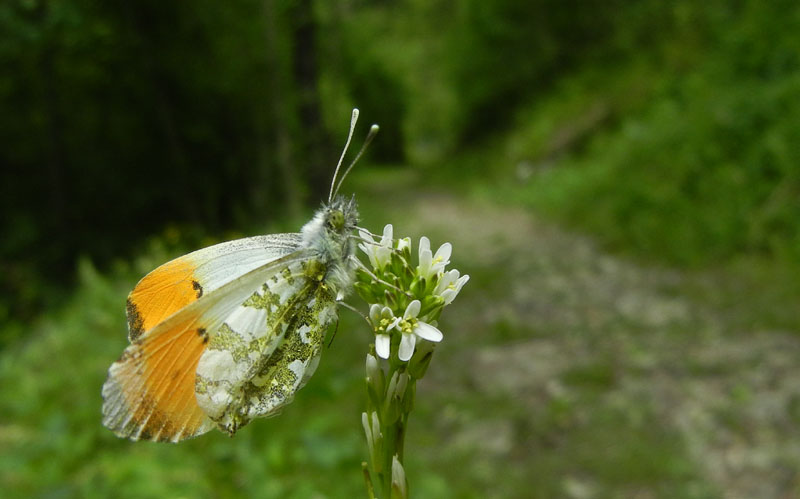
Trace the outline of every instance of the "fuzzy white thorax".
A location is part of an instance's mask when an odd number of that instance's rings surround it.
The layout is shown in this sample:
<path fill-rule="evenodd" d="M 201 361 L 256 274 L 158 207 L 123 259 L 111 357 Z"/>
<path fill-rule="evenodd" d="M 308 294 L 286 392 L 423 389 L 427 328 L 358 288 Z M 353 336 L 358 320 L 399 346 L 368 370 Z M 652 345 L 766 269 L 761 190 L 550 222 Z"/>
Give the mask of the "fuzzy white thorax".
<path fill-rule="evenodd" d="M 302 242 L 302 247 L 311 251 L 327 269 L 323 279 L 327 285 L 331 287 L 338 299 L 343 298 L 350 290 L 354 279 L 355 265 L 353 257 L 355 250 L 355 245 L 352 235 L 358 222 L 358 215 L 355 201 L 337 197 L 331 203 L 323 205 L 315 214 L 310 221 L 301 228 Z M 340 215 L 340 224 L 336 220 Z"/>

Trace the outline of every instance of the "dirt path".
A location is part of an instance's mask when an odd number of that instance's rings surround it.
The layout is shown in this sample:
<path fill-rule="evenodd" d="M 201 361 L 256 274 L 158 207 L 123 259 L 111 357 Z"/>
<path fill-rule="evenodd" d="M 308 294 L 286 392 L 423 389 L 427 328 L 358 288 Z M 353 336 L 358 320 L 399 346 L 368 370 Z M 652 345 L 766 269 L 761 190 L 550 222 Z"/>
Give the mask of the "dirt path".
<path fill-rule="evenodd" d="M 445 452 L 483 458 L 470 469 L 498 497 L 506 496 L 497 479 L 542 482 L 541 491 L 578 498 L 605 497 L 684 497 L 779 498 L 800 496 L 800 334 L 796 331 L 763 331 L 756 323 L 750 330 L 735 330 L 729 312 L 689 297 L 686 284 L 691 275 L 671 270 L 646 268 L 602 252 L 592 241 L 538 220 L 525 211 L 440 196 L 426 196 L 413 203 L 414 216 L 397 216 L 399 220 L 420 220 L 420 225 L 399 228 L 416 235 L 422 227 L 434 239 L 445 234 L 455 247 L 454 262 L 474 277 L 459 306 L 465 313 L 447 318 L 446 342 L 424 396 L 440 396 L 446 403 L 437 430 L 450 434 Z"/>

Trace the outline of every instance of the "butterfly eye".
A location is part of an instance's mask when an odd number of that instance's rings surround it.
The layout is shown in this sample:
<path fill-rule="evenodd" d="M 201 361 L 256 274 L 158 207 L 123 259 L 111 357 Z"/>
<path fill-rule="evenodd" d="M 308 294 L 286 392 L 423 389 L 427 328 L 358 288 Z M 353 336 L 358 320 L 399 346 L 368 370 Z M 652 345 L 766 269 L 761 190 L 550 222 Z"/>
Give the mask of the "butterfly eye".
<path fill-rule="evenodd" d="M 342 210 L 332 210 L 328 216 L 327 223 L 330 228 L 335 230 L 339 230 L 343 228 L 344 224 L 344 216 Z"/>

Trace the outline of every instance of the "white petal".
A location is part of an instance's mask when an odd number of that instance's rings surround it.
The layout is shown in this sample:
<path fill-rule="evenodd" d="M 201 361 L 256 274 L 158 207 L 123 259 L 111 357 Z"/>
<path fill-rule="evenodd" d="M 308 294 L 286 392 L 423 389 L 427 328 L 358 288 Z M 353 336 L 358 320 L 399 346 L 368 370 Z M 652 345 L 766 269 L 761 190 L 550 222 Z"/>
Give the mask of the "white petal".
<path fill-rule="evenodd" d="M 430 271 L 432 264 L 433 260 L 432 253 L 428 250 L 422 250 L 421 248 L 419 255 L 419 261 L 418 272 L 423 276 L 427 278 L 429 277 Z"/>
<path fill-rule="evenodd" d="M 402 320 L 402 318 L 395 318 L 391 323 L 386 329 L 387 332 L 394 328 L 398 326 L 398 325 Z"/>
<path fill-rule="evenodd" d="M 445 305 L 449 305 L 454 300 L 457 295 L 457 294 L 456 290 L 452 289 L 446 289 L 440 293 L 440 295 L 443 299 Z"/>
<path fill-rule="evenodd" d="M 447 242 L 442 244 L 436 252 L 434 256 L 434 260 L 441 262 L 449 262 L 449 259 L 452 253 L 452 247 L 451 243 Z"/>
<path fill-rule="evenodd" d="M 375 259 L 378 264 L 374 267 L 380 268 L 386 265 L 390 261 L 391 255 L 391 249 L 387 247 L 381 246 L 375 246 Z"/>
<path fill-rule="evenodd" d="M 429 341 L 435 342 L 439 342 L 442 340 L 443 336 L 442 332 L 435 327 L 429 324 L 422 322 L 418 322 L 414 332 L 419 337 Z"/>
<path fill-rule="evenodd" d="M 360 238 L 366 241 L 370 242 L 374 242 L 374 238 L 372 236 L 370 232 L 363 229 L 359 229 L 359 234 Z"/>
<path fill-rule="evenodd" d="M 393 234 L 393 228 L 392 224 L 387 224 L 384 228 L 382 237 L 380 243 L 383 246 L 391 246 L 392 242 Z"/>
<path fill-rule="evenodd" d="M 377 325 L 381 318 L 381 306 L 378 304 L 371 304 L 369 311 L 369 319 L 373 326 Z"/>
<path fill-rule="evenodd" d="M 404 237 L 406 238 L 399 239 L 397 244 L 397 248 L 400 252 L 401 251 L 408 247 L 409 249 L 411 245 L 411 241 L 409 237 Z"/>
<path fill-rule="evenodd" d="M 421 302 L 418 300 L 413 300 L 407 307 L 405 311 L 403 319 L 405 320 L 411 318 L 415 318 L 419 314 L 421 307 Z"/>
<path fill-rule="evenodd" d="M 455 285 L 455 289 L 456 293 L 460 292 L 460 291 L 463 286 L 469 279 L 469 275 L 464 275 L 457 280 Z"/>
<path fill-rule="evenodd" d="M 377 334 L 375 340 L 375 344 L 376 352 L 378 356 L 384 359 L 388 359 L 390 354 L 390 336 L 387 334 Z"/>
<path fill-rule="evenodd" d="M 464 275 L 459 278 L 452 283 L 445 289 L 438 294 L 444 299 L 445 306 L 449 304 L 456 298 L 464 284 L 469 281 L 469 275 Z M 455 272 L 457 277 L 458 271 L 454 270 L 447 273 L 447 274 L 451 274 Z M 437 291 L 439 288 L 437 285 Z"/>
<path fill-rule="evenodd" d="M 376 247 L 372 246 L 371 246 L 368 251 L 364 251 L 367 255 L 370 262 L 370 264 L 374 269 L 378 268 L 378 263 L 375 252 L 374 248 Z"/>
<path fill-rule="evenodd" d="M 430 243 L 429 239 L 425 236 L 421 236 L 419 246 L 419 252 L 421 256 L 423 251 L 427 251 L 430 252 Z"/>
<path fill-rule="evenodd" d="M 416 336 L 414 334 L 410 334 L 404 333 L 402 336 L 398 352 L 398 356 L 401 361 L 408 361 L 412 357 L 416 340 Z"/>
<path fill-rule="evenodd" d="M 459 272 L 456 268 L 444 273 L 441 278 L 438 284 L 434 293 L 438 295 L 443 296 L 443 292 L 449 288 L 451 284 L 457 281 L 459 277 Z"/>

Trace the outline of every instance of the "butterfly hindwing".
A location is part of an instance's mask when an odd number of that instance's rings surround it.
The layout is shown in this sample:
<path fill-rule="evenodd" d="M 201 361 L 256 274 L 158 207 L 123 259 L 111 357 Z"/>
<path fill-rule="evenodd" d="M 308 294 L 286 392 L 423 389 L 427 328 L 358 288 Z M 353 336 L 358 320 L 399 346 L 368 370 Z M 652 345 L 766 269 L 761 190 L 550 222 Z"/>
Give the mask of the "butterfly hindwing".
<path fill-rule="evenodd" d="M 103 423 L 119 435 L 136 440 L 140 439 L 176 441 L 203 433 L 215 427 L 198 405 L 195 394 L 195 376 L 197 365 L 213 334 L 234 311 L 262 284 L 294 262 L 306 259 L 306 251 L 298 250 L 243 274 L 182 307 L 132 342 L 109 370 L 109 376 L 103 388 Z"/>
<path fill-rule="evenodd" d="M 268 262 L 296 250 L 301 242 L 299 234 L 277 234 L 247 238 L 226 242 L 198 250 L 165 263 L 142 278 L 130 294 L 127 301 L 127 312 L 129 339 L 131 343 L 174 313 L 223 285 Z"/>
<path fill-rule="evenodd" d="M 212 337 L 198 364 L 196 388 L 198 403 L 223 431 L 233 434 L 253 418 L 274 415 L 285 405 L 291 401 L 296 391 L 304 385 L 316 368 L 327 327 L 336 317 L 335 294 L 322 280 L 326 269 L 317 259 L 309 259 L 293 263 L 274 275 L 232 313 Z"/>
<path fill-rule="evenodd" d="M 208 340 L 194 319 L 188 316 L 182 324 L 174 324 L 170 329 L 163 329 L 127 347 L 121 358 L 110 367 L 108 378 L 103 388 L 104 404 L 104 424 L 121 436 L 136 440 L 175 441 L 204 433 L 212 429 L 213 425 L 196 403 L 194 392 L 194 371 Z"/>

